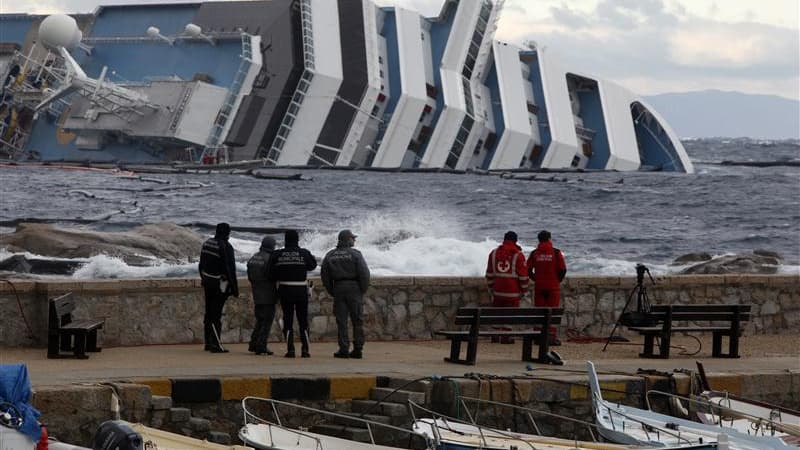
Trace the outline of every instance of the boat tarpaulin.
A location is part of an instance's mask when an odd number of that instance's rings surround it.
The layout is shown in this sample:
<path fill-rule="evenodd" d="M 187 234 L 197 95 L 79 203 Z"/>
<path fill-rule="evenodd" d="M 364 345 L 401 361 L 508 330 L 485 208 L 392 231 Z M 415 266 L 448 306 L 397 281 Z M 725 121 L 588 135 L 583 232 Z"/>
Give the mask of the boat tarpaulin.
<path fill-rule="evenodd" d="M 0 365 L 0 402 L 6 402 L 14 405 L 19 411 L 22 421 L 22 425 L 19 431 L 28 436 L 35 442 L 39 441 L 41 433 L 41 429 L 37 421 L 41 413 L 32 406 L 29 402 L 31 394 L 30 382 L 26 366 L 23 364 L 13 364 L 9 365 Z"/>

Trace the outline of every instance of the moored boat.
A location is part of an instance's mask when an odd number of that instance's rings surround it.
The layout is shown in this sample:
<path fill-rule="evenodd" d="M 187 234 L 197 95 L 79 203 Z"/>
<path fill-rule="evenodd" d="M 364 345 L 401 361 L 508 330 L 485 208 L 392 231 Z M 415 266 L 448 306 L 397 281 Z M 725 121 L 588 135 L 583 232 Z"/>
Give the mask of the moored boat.
<path fill-rule="evenodd" d="M 774 437 L 756 436 L 748 435 L 727 427 L 699 423 L 629 406 L 611 403 L 603 399 L 599 380 L 593 362 L 587 362 L 592 404 L 599 433 L 609 441 L 625 444 L 646 445 L 659 447 L 702 444 L 718 442 L 731 450 L 776 450 L 793 448 L 780 439 Z"/>
<path fill-rule="evenodd" d="M 252 448 L 240 445 L 232 445 L 220 444 L 193 438 L 145 426 L 146 425 L 138 424 L 129 424 L 130 428 L 141 436 L 145 449 L 168 450 L 183 450 L 187 449 L 198 450 L 253 450 Z"/>
<path fill-rule="evenodd" d="M 786 442 L 796 446 L 800 445 L 800 411 L 793 410 L 782 406 L 737 396 L 729 392 L 716 390 L 711 387 L 702 364 L 697 362 L 700 384 L 703 390 L 695 399 L 690 399 L 692 404 L 698 403 L 704 408 L 695 408 L 698 419 L 703 423 L 728 427 L 744 433 L 779 437 Z"/>
<path fill-rule="evenodd" d="M 653 448 L 652 446 L 639 446 L 610 443 L 597 441 L 597 435 L 594 431 L 595 425 L 587 422 L 547 412 L 504 403 L 466 397 L 461 396 L 459 401 L 469 417 L 469 423 L 445 416 L 431 411 L 412 403 L 412 410 L 418 409 L 433 417 L 414 420 L 413 427 L 415 432 L 425 436 L 436 444 L 437 450 L 500 450 L 529 448 L 540 450 L 627 450 Z M 532 415 L 544 415 L 574 423 L 576 428 L 586 426 L 593 441 L 585 441 L 509 431 L 479 425 L 476 421 L 477 411 L 487 407 L 510 408 L 523 415 L 528 417 L 534 430 L 538 433 L 539 427 Z M 715 443 L 670 447 L 675 449 L 712 450 L 719 449 Z M 475 415 L 469 412 L 468 402 L 477 403 Z"/>
<path fill-rule="evenodd" d="M 244 414 L 244 424 L 239 433 L 239 437 L 246 445 L 251 446 L 258 450 L 404 450 L 400 448 L 376 443 L 376 431 L 381 434 L 394 432 L 413 437 L 414 435 L 411 430 L 362 418 L 280 401 L 255 397 L 247 397 L 241 401 Z M 308 431 L 304 428 L 292 428 L 284 424 L 279 413 L 279 408 L 289 408 L 301 411 L 307 414 L 330 418 L 336 418 L 365 426 L 369 433 L 370 442 L 360 442 Z M 261 417 L 252 412 L 253 405 L 261 403 L 260 407 L 265 407 L 272 411 L 272 420 Z M 427 443 L 427 450 L 434 450 L 434 447 Z"/>

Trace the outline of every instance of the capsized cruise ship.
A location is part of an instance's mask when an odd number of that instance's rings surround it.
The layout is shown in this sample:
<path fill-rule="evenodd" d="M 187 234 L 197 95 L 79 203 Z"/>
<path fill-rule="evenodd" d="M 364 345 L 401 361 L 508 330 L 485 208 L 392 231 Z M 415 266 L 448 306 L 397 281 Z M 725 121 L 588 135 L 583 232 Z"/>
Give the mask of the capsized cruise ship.
<path fill-rule="evenodd" d="M 401 7 L 379 7 L 371 0 L 255 0 L 248 1 L 102 6 L 90 14 L 40 16 L 25 14 L 0 14 L 0 159 L 27 161 L 64 161 L 134 163 L 263 161 L 267 166 L 337 166 L 388 169 L 510 170 L 515 169 L 659 170 L 692 173 L 694 168 L 678 138 L 665 121 L 644 99 L 619 85 L 566 67 L 548 48 L 532 44 L 525 48 L 494 40 L 503 0 L 445 0 L 439 15 L 431 18 Z"/>

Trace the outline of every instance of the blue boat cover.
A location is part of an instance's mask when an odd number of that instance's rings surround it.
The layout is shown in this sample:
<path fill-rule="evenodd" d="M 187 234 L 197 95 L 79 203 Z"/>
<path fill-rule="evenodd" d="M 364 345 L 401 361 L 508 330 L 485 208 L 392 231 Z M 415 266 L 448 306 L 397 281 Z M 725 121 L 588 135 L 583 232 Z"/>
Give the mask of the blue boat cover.
<path fill-rule="evenodd" d="M 30 381 L 28 375 L 26 366 L 23 364 L 14 364 L 10 365 L 0 365 L 0 402 L 7 402 L 12 404 L 19 410 L 23 423 L 19 431 L 28 436 L 35 442 L 39 441 L 41 434 L 41 429 L 37 421 L 41 413 L 30 405 L 29 400 L 31 396 Z"/>

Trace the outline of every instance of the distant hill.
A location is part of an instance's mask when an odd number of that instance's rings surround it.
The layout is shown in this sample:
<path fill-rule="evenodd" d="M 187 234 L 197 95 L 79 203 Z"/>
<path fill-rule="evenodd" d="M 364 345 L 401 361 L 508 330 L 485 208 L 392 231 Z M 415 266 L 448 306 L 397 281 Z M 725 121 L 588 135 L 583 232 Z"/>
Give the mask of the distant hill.
<path fill-rule="evenodd" d="M 758 95 L 712 90 L 691 92 L 663 94 L 647 97 L 652 106 L 662 115 L 681 138 L 694 137 L 747 137 L 759 139 L 775 139 L 800 138 L 800 101 L 769 95 Z"/>

